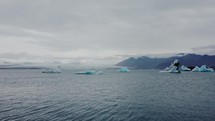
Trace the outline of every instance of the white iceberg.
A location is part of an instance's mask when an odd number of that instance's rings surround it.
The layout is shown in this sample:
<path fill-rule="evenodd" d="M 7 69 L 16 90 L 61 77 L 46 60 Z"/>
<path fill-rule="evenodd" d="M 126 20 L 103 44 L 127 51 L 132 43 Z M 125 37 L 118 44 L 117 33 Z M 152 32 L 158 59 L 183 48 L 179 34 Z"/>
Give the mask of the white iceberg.
<path fill-rule="evenodd" d="M 193 70 L 192 68 L 192 72 L 199 72 L 199 67 L 197 65 Z"/>
<path fill-rule="evenodd" d="M 59 66 L 56 68 L 50 68 L 44 69 L 43 68 L 42 73 L 61 73 L 61 67 Z"/>
<path fill-rule="evenodd" d="M 120 72 L 129 72 L 130 70 L 126 67 L 122 67 L 117 71 Z"/>
<path fill-rule="evenodd" d="M 183 65 L 182 65 L 180 69 L 182 71 L 191 71 L 191 69 Z"/>
<path fill-rule="evenodd" d="M 175 59 L 177 60 L 174 60 L 173 64 L 172 62 L 171 64 L 168 68 L 167 66 L 163 71 L 159 71 L 162 72 L 175 73 L 180 73 L 179 67 L 180 65 L 179 60 Z"/>

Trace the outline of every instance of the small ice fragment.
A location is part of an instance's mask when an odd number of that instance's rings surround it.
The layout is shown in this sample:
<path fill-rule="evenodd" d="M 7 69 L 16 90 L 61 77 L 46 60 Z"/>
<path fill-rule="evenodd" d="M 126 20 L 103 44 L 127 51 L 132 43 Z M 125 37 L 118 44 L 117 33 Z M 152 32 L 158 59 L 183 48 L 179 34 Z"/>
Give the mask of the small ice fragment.
<path fill-rule="evenodd" d="M 117 71 L 120 72 L 129 72 L 130 70 L 126 67 L 122 67 Z"/>

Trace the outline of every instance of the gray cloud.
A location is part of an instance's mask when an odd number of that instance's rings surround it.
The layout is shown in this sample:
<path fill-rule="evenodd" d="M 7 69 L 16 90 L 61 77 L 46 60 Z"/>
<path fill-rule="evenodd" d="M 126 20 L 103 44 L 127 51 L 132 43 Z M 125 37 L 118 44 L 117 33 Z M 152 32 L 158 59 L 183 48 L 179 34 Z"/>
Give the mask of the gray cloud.
<path fill-rule="evenodd" d="M 215 1 L 211 0 L 148 0 L 77 0 L 38 0 L 34 1 L 24 0 L 2 0 L 0 3 L 0 42 L 7 43 L 0 45 L 0 52 L 25 52 L 39 55 L 48 54 L 58 56 L 107 56 L 121 54 L 136 54 L 176 52 L 188 52 L 193 51 L 189 48 L 195 48 L 201 46 L 214 45 L 215 19 Z M 20 46 L 12 47 L 11 48 L 9 42 Z"/>
<path fill-rule="evenodd" d="M 211 45 L 207 46 L 203 46 L 194 48 L 191 49 L 196 53 L 205 54 L 215 55 L 215 45 Z"/>

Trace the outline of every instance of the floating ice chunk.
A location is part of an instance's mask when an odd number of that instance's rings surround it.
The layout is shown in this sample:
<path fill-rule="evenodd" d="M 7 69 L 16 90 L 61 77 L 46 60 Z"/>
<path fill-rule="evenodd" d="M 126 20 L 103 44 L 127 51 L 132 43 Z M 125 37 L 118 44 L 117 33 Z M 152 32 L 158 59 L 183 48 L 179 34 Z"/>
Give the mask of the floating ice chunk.
<path fill-rule="evenodd" d="M 199 72 L 199 67 L 197 66 L 191 71 L 194 72 Z"/>
<path fill-rule="evenodd" d="M 199 72 L 213 72 L 215 71 L 211 68 L 207 68 L 206 65 L 202 65 L 199 69 Z"/>
<path fill-rule="evenodd" d="M 200 68 L 197 66 L 191 71 L 194 72 L 214 72 L 214 69 L 212 68 L 207 68 L 206 65 L 202 65 Z"/>
<path fill-rule="evenodd" d="M 182 65 L 180 69 L 182 71 L 191 71 L 191 69 L 183 65 Z"/>
<path fill-rule="evenodd" d="M 126 67 L 122 67 L 117 71 L 120 72 L 129 72 L 130 70 Z"/>
<path fill-rule="evenodd" d="M 59 65 L 57 68 L 52 68 L 44 69 L 43 68 L 42 73 L 61 73 L 61 67 Z"/>
<path fill-rule="evenodd" d="M 172 66 L 172 68 L 168 71 L 171 73 L 179 73 L 179 69 L 178 71 L 176 66 Z"/>
<path fill-rule="evenodd" d="M 167 67 L 163 70 L 165 71 L 169 71 L 170 69 L 171 68 Z"/>
<path fill-rule="evenodd" d="M 180 71 L 176 69 L 178 68 L 175 66 L 173 66 L 167 70 L 159 71 L 162 72 L 175 73 L 180 73 Z"/>
<path fill-rule="evenodd" d="M 177 60 L 174 60 L 173 64 L 172 62 L 171 64 L 168 68 L 167 66 L 163 71 L 159 71 L 162 72 L 175 73 L 180 73 L 179 67 L 180 65 L 179 60 L 175 59 Z"/>
<path fill-rule="evenodd" d="M 203 65 L 199 68 L 199 72 L 208 72 L 208 70 L 206 66 L 207 65 Z"/>
<path fill-rule="evenodd" d="M 211 72 L 215 72 L 213 68 L 208 68 L 208 71 Z"/>

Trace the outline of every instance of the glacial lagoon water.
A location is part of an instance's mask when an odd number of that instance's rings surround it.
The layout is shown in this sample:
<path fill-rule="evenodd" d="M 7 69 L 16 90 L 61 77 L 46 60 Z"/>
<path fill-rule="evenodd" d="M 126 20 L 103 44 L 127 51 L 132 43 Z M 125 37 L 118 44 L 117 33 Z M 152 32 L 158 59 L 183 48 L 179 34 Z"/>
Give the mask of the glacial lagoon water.
<path fill-rule="evenodd" d="M 194 73 L 190 72 L 179 74 L 161 73 L 157 70 L 133 70 L 129 73 L 119 73 L 114 69 L 105 69 L 103 75 L 75 75 L 73 70 L 64 70 L 63 73 L 57 74 L 45 74 L 41 73 L 41 70 L 18 70 L 7 69 L 3 70 L 0 70 L 0 120 L 3 121 L 82 121 L 215 121 L 215 73 Z"/>

